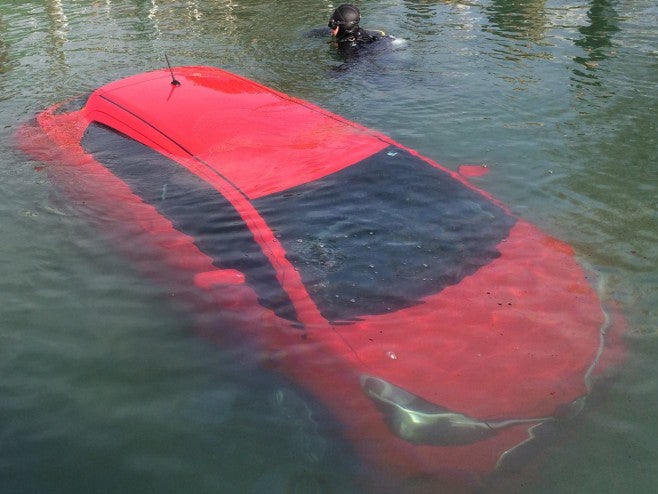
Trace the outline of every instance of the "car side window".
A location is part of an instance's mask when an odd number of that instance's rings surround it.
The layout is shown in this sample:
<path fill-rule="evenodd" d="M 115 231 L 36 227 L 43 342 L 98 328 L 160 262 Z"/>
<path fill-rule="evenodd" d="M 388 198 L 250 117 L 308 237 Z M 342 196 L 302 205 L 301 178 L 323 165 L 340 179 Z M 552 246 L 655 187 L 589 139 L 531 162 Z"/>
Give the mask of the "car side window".
<path fill-rule="evenodd" d="M 277 280 L 275 271 L 255 240 L 251 231 L 231 203 L 210 184 L 169 158 L 127 136 L 99 123 L 91 123 L 85 132 L 81 144 L 85 151 L 129 186 L 134 193 L 153 206 L 179 230 L 193 238 L 196 245 L 200 250 L 213 259 L 213 263 L 220 269 L 235 269 L 243 273 L 247 282 L 256 292 L 262 305 L 274 311 L 278 316 L 297 322 L 297 315 L 290 299 Z"/>

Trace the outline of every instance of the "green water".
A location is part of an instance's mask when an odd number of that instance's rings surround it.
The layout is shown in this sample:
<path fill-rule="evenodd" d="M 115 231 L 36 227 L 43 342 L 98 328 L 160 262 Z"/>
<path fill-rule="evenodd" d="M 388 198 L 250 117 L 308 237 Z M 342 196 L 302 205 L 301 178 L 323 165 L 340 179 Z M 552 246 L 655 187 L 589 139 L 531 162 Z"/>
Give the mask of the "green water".
<path fill-rule="evenodd" d="M 165 51 L 174 64 L 206 64 L 226 68 L 375 128 L 453 169 L 463 163 L 487 163 L 491 173 L 472 181 L 501 199 L 516 213 L 573 245 L 583 263 L 601 276 L 603 293 L 621 308 L 628 322 L 627 357 L 618 377 L 597 396 L 569 438 L 551 448 L 533 472 L 512 485 L 523 493 L 652 493 L 658 491 L 658 292 L 658 131 L 658 8 L 653 0 L 457 1 L 388 0 L 360 2 L 365 27 L 382 29 L 406 40 L 394 49 L 343 67 L 325 38 L 312 36 L 311 29 L 324 26 L 334 6 L 328 1 L 156 0 L 2 0 L 0 7 L 0 399 L 0 493 L 79 493 L 120 492 L 269 493 L 362 492 L 363 470 L 319 407 L 286 383 L 259 368 L 241 353 L 223 350 L 194 335 L 189 315 L 178 309 L 165 289 L 151 285 L 97 236 L 80 213 L 60 199 L 38 166 L 15 150 L 10 138 L 19 125 L 45 106 L 126 75 L 164 66 Z"/>

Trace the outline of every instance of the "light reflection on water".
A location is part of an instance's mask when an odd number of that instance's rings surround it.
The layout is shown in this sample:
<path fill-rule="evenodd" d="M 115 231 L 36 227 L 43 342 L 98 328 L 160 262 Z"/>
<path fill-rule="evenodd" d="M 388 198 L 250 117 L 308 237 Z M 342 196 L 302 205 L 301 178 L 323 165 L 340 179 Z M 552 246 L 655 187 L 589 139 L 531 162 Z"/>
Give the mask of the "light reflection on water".
<path fill-rule="evenodd" d="M 365 26 L 384 30 L 409 41 L 405 46 L 335 71 L 341 63 L 324 39 L 307 35 L 311 29 L 325 26 L 332 2 L 289 0 L 275 3 L 236 0 L 35 2 L 10 0 L 0 6 L 0 98 L 2 149 L 0 176 L 3 270 L 0 345 L 0 492 L 139 492 L 156 489 L 163 492 L 357 492 L 358 469 L 333 425 L 311 400 L 256 366 L 241 353 L 224 351 L 190 336 L 193 323 L 164 290 L 143 279 L 90 229 L 77 209 L 58 198 L 40 171 L 11 147 L 10 134 L 40 108 L 125 75 L 164 66 L 163 52 L 176 64 L 209 64 L 227 68 L 376 128 L 452 168 L 461 163 L 488 163 L 492 173 L 474 180 L 520 214 L 574 245 L 586 263 L 609 280 L 605 290 L 624 309 L 630 325 L 629 358 L 621 375 L 591 405 L 573 439 L 553 449 L 525 492 L 653 492 L 656 486 L 654 437 L 657 429 L 656 336 L 657 147 L 655 114 L 658 72 L 655 25 L 658 12 L 650 0 L 630 2 L 503 1 L 447 2 L 389 0 L 360 2 Z"/>

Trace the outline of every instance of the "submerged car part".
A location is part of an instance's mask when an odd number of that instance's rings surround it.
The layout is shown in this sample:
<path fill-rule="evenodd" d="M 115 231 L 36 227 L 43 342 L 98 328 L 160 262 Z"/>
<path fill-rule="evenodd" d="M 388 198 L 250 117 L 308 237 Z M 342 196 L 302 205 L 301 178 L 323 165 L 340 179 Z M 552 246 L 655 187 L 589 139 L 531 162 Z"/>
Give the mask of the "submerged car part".
<path fill-rule="evenodd" d="M 412 443 L 436 446 L 464 445 L 474 443 L 492 436 L 502 429 L 521 424 L 528 424 L 533 427 L 548 421 L 569 419 L 580 413 L 584 405 L 585 397 L 579 398 L 572 403 L 562 408 L 558 416 L 534 418 L 515 418 L 496 420 L 479 420 L 457 412 L 452 411 L 423 399 L 380 378 L 365 375 L 361 377 L 361 388 L 375 403 L 382 412 L 389 427 L 397 436 Z"/>
<path fill-rule="evenodd" d="M 616 339 L 603 337 L 609 318 L 572 248 L 511 213 L 506 207 L 460 175 L 373 130 L 229 72 L 210 67 L 177 67 L 133 76 L 101 86 L 85 98 L 47 108 L 19 132 L 20 145 L 31 157 L 50 164 L 44 168 L 71 203 L 82 208 L 105 236 L 141 270 L 187 301 L 203 325 L 200 332 L 221 344 L 246 339 L 264 364 L 308 391 L 332 413 L 352 446 L 371 468 L 403 477 L 458 475 L 481 477 L 494 471 L 501 460 L 521 453 L 537 432 L 577 412 L 595 379 L 615 363 Z"/>

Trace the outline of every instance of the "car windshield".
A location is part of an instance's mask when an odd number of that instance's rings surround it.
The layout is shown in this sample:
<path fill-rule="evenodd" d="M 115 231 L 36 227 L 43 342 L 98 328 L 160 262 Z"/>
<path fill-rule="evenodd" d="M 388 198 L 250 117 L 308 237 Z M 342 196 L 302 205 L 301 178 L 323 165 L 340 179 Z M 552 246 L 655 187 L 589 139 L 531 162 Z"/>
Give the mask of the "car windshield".
<path fill-rule="evenodd" d="M 486 197 L 408 151 L 395 147 L 388 147 L 364 160 L 327 177 L 252 201 L 286 249 L 288 258 L 300 273 L 310 295 L 324 316 L 334 322 L 353 320 L 363 315 L 384 313 L 415 305 L 423 298 L 459 281 L 499 256 L 497 244 L 507 236 L 515 220 Z"/>

